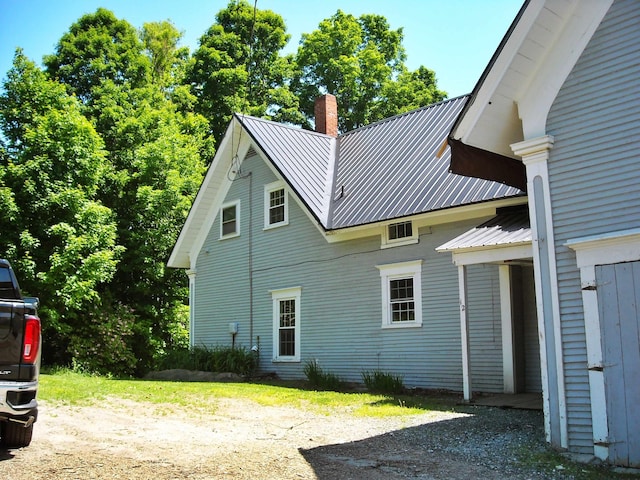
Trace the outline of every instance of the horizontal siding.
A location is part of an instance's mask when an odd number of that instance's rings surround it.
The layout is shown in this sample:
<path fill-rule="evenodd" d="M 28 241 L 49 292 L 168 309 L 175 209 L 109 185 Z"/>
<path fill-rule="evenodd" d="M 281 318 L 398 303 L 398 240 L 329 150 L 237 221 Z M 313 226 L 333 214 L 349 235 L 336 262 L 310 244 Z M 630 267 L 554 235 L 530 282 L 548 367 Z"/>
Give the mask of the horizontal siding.
<path fill-rule="evenodd" d="M 197 264 L 194 344 L 229 345 L 228 322 L 240 323 L 236 344 L 247 347 L 253 342 L 250 337 L 249 244 L 249 209 L 252 213 L 253 318 L 254 344 L 259 341 L 261 370 L 274 372 L 284 379 L 304 378 L 303 367 L 307 361 L 318 361 L 321 367 L 348 381 L 361 382 L 361 371 L 378 369 L 403 376 L 405 385 L 411 387 L 448 389 L 458 391 L 462 390 L 462 371 L 457 268 L 452 263 L 450 254 L 436 253 L 435 248 L 476 225 L 474 220 L 420 230 L 419 244 L 381 249 L 381 236 L 328 244 L 312 221 L 290 196 L 288 226 L 263 231 L 263 187 L 275 180 L 274 173 L 256 156 L 243 162 L 243 171 L 252 175 L 233 182 L 226 201 L 241 200 L 241 236 L 220 242 L 218 218 L 214 223 Z M 498 277 L 496 267 L 470 267 L 470 283 L 473 373 L 475 390 L 499 391 L 502 387 Z M 423 259 L 422 280 L 423 326 L 419 328 L 382 329 L 381 274 L 376 266 L 418 259 Z M 272 363 L 272 300 L 270 290 L 301 286 L 301 363 Z"/>
<path fill-rule="evenodd" d="M 593 447 L 583 311 L 579 276 L 574 253 L 563 245 L 569 239 L 631 228 L 640 227 L 640 170 L 637 165 L 640 148 L 640 66 L 640 11 L 635 0 L 621 0 L 615 2 L 563 86 L 548 117 L 547 132 L 555 137 L 555 143 L 549 159 L 550 190 L 553 207 L 562 329 L 562 339 L 568 414 L 569 446 L 574 452 L 593 453 Z"/>

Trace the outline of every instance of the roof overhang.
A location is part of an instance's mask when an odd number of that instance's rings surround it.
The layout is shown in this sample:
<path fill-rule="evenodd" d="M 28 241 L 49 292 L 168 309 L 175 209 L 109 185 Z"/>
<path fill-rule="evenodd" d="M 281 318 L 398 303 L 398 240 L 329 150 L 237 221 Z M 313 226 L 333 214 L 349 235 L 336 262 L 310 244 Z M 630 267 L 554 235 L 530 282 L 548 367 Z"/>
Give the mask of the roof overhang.
<path fill-rule="evenodd" d="M 457 265 L 463 265 L 493 263 L 507 263 L 532 258 L 533 254 L 532 247 L 532 237 L 529 219 L 526 209 L 519 207 L 502 210 L 493 218 L 436 248 L 437 252 L 452 252 L 453 262 Z"/>
<path fill-rule="evenodd" d="M 469 101 L 456 121 L 449 136 L 449 143 L 453 146 L 457 143 L 473 148 L 474 155 L 470 156 L 468 150 L 458 148 L 458 153 L 452 150 L 453 164 L 466 164 L 480 161 L 481 165 L 474 169 L 462 168 L 461 174 L 493 179 L 514 186 L 523 180 L 519 177 L 513 178 L 513 171 L 509 170 L 502 176 L 502 166 L 508 158 L 519 160 L 510 148 L 511 144 L 545 135 L 547 115 L 558 92 L 609 8 L 613 0 L 585 0 L 568 2 L 564 0 L 526 0 L 475 87 Z"/>

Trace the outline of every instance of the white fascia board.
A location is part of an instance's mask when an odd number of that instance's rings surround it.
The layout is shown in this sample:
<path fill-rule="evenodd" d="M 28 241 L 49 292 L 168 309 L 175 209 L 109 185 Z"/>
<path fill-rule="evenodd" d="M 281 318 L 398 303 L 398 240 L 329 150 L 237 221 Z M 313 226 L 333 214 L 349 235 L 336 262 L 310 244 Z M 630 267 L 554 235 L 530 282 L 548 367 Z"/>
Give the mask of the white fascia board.
<path fill-rule="evenodd" d="M 452 133 L 452 137 L 468 144 L 469 138 L 473 133 L 475 127 L 481 119 L 486 110 L 492 107 L 492 98 L 508 70 L 512 64 L 544 5 L 544 0 L 531 0 L 529 4 L 495 60 L 475 95 L 471 100 L 471 104 L 460 121 L 456 129 Z M 481 148 L 481 145 L 473 145 Z"/>
<path fill-rule="evenodd" d="M 210 229 L 215 219 L 215 212 L 219 207 L 231 183 L 228 179 L 227 174 L 232 165 L 233 157 L 243 158 L 250 146 L 249 134 L 241 134 L 243 127 L 234 117 L 231 122 L 218 148 L 211 164 L 199 189 L 188 216 L 177 240 L 167 265 L 173 268 L 188 268 L 195 269 L 195 261 Z M 237 146 L 238 151 L 234 153 L 232 149 Z"/>
<path fill-rule="evenodd" d="M 545 135 L 547 117 L 551 107 L 560 89 L 581 55 L 614 0 L 583 0 L 573 4 L 573 8 L 566 20 L 555 33 L 557 37 L 548 49 L 548 53 L 539 61 L 539 65 L 530 78 L 528 84 L 524 84 L 522 91 L 518 93 L 517 101 L 519 116 L 522 121 L 523 134 L 525 139 L 535 138 Z M 549 0 L 545 3 L 554 4 L 553 0 Z"/>
<path fill-rule="evenodd" d="M 391 223 L 406 220 L 410 220 L 419 228 L 476 219 L 480 219 L 495 216 L 497 208 L 527 204 L 527 196 L 519 196 L 483 202 L 475 204 L 422 213 L 396 219 L 387 219 L 369 224 L 343 228 L 325 232 L 325 238 L 328 243 L 334 243 L 373 236 L 379 236 L 385 227 Z"/>
<path fill-rule="evenodd" d="M 498 245 L 483 247 L 472 249 L 451 250 L 453 263 L 458 266 L 465 265 L 485 264 L 494 263 L 507 263 L 511 261 L 533 258 L 532 242 L 523 242 L 519 244 Z M 435 250 L 439 252 L 445 252 L 445 250 Z"/>

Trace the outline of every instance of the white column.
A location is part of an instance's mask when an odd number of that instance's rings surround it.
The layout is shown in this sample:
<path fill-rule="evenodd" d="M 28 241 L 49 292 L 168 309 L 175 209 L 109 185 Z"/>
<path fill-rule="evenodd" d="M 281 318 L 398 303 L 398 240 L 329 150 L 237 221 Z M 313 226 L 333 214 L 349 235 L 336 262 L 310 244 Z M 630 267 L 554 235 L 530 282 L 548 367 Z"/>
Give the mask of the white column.
<path fill-rule="evenodd" d="M 508 394 L 512 394 L 516 393 L 516 379 L 514 339 L 513 324 L 513 313 L 511 283 L 511 271 L 509 265 L 503 264 L 499 266 L 500 304 L 501 302 L 501 320 L 502 340 L 503 362 L 503 377 L 504 393 Z"/>
<path fill-rule="evenodd" d="M 463 381 L 463 392 L 465 401 L 470 401 L 472 397 L 470 366 L 469 328 L 469 323 L 467 309 L 467 282 L 466 267 L 463 265 L 458 267 L 459 277 L 460 312 L 461 331 L 462 353 Z"/>
<path fill-rule="evenodd" d="M 189 343 L 192 348 L 195 344 L 194 334 L 195 316 L 195 298 L 196 294 L 195 291 L 196 273 L 197 273 L 196 269 L 191 269 L 186 272 L 188 276 L 189 280 Z"/>
<path fill-rule="evenodd" d="M 547 441 L 562 448 L 568 448 L 568 430 L 562 340 L 553 221 L 547 161 L 555 140 L 549 134 L 510 145 L 513 152 L 521 157 L 526 168 L 530 215 L 532 234 L 537 313 L 540 340 L 543 395 L 543 404 Z"/>

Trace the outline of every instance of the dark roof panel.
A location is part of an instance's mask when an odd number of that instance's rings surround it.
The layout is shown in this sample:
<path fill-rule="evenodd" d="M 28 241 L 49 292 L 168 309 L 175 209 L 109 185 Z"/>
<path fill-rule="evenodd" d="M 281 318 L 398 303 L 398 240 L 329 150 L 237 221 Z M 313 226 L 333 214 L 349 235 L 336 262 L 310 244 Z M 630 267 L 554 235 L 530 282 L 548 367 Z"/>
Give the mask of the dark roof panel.
<path fill-rule="evenodd" d="M 339 137 L 339 153 L 335 184 L 335 191 L 344 193 L 343 197 L 334 199 L 331 228 L 341 228 L 380 221 L 467 204 L 480 202 L 522 193 L 517 189 L 493 182 L 455 175 L 449 172 L 450 152 L 448 147 L 439 159 L 437 155 L 446 140 L 450 129 L 469 97 L 463 96 L 435 104 L 364 127 Z"/>
<path fill-rule="evenodd" d="M 448 100 L 387 119 L 342 135 L 337 138 L 244 115 L 236 116 L 260 148 L 297 194 L 326 229 L 339 229 L 523 194 L 516 188 L 490 181 L 456 175 L 449 172 L 450 152 L 448 146 L 441 156 L 437 156 L 444 144 L 451 128 L 469 97 L 464 96 Z"/>

